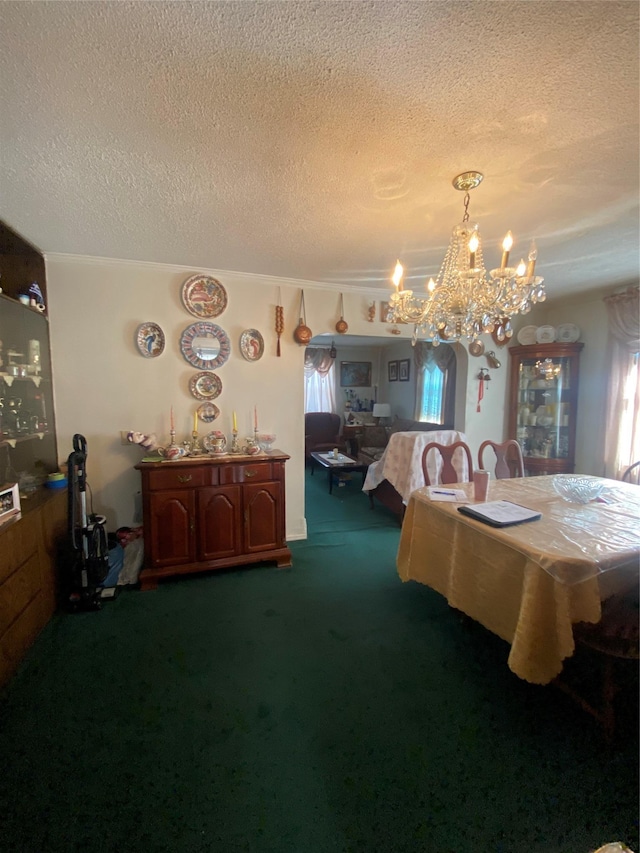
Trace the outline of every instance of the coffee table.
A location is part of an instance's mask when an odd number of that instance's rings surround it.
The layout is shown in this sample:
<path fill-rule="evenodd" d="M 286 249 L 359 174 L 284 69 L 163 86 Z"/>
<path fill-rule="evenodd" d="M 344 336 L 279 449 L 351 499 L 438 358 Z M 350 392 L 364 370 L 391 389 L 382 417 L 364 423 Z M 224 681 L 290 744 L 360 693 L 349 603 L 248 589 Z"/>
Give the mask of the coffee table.
<path fill-rule="evenodd" d="M 333 457 L 333 453 L 311 452 L 311 474 L 313 475 L 316 462 L 324 468 L 328 470 L 329 484 L 329 493 L 332 494 L 333 482 L 333 474 L 348 471 L 354 471 L 362 473 L 363 484 L 368 466 L 368 464 L 361 463 L 343 454 L 338 454 L 337 458 Z"/>

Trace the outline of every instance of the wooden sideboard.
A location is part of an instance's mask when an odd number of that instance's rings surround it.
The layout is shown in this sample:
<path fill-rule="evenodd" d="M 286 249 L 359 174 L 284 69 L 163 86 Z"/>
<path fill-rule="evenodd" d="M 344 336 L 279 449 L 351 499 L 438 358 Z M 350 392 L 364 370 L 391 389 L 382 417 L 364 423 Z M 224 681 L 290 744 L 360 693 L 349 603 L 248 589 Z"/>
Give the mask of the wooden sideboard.
<path fill-rule="evenodd" d="M 135 468 L 141 472 L 145 550 L 145 562 L 139 578 L 142 590 L 156 588 L 160 579 L 182 574 L 201 572 L 266 561 L 275 561 L 278 567 L 291 566 L 291 553 L 285 543 L 285 463 L 290 457 L 277 450 L 256 457 L 234 456 L 187 458 L 169 462 L 141 462 Z"/>
<path fill-rule="evenodd" d="M 7 682 L 28 649 L 54 613 L 57 603 L 57 587 L 56 566 L 58 549 L 67 532 L 67 489 L 56 492 L 41 488 L 35 495 L 22 501 L 23 514 L 7 520 L 0 526 L 0 684 Z"/>

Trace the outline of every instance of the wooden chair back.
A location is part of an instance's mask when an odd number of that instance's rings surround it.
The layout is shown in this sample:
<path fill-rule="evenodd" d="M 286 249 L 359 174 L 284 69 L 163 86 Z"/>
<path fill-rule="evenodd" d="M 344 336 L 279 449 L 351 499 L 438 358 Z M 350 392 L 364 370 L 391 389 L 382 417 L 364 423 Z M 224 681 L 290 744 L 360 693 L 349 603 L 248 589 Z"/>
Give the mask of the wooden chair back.
<path fill-rule="evenodd" d="M 517 441 L 513 439 L 500 443 L 489 440 L 484 441 L 480 446 L 478 454 L 479 469 L 486 469 L 483 462 L 484 452 L 489 446 L 493 449 L 496 457 L 494 473 L 496 479 L 508 479 L 514 477 L 524 477 L 524 465 L 521 447 Z"/>
<path fill-rule="evenodd" d="M 442 466 L 438 476 L 440 484 L 448 484 L 460 482 L 464 482 L 464 479 L 458 477 L 458 472 L 453 464 L 453 459 L 455 452 L 459 449 L 465 458 L 467 463 L 468 481 L 473 481 L 473 465 L 471 453 L 467 444 L 461 441 L 457 441 L 449 445 L 445 445 L 435 442 L 431 442 L 424 446 L 422 457 L 422 467 L 425 485 L 429 486 L 439 484 L 436 482 L 431 482 L 429 475 L 427 463 L 427 457 L 430 451 L 433 450 L 440 454 Z"/>

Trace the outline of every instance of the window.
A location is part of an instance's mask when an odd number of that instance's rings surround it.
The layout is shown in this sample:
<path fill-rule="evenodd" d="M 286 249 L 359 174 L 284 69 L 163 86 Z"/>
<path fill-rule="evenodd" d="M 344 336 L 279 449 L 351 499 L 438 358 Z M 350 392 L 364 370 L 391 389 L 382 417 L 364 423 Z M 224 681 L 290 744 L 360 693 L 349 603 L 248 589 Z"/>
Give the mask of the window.
<path fill-rule="evenodd" d="M 335 363 L 330 354 L 330 350 L 326 349 L 308 347 L 305 352 L 304 379 L 304 412 L 336 412 L 335 391 Z"/>
<path fill-rule="evenodd" d="M 456 358 L 454 349 L 449 345 L 445 344 L 435 347 L 429 342 L 417 342 L 414 351 L 414 361 L 417 373 L 415 418 L 420 421 L 443 425 L 452 428 L 454 423 L 455 402 Z"/>
<path fill-rule="evenodd" d="M 640 287 L 633 287 L 604 298 L 608 316 L 609 332 L 609 369 L 607 403 L 607 420 L 605 442 L 605 477 L 620 478 L 628 467 L 640 459 L 640 359 L 638 350 L 640 346 Z"/>

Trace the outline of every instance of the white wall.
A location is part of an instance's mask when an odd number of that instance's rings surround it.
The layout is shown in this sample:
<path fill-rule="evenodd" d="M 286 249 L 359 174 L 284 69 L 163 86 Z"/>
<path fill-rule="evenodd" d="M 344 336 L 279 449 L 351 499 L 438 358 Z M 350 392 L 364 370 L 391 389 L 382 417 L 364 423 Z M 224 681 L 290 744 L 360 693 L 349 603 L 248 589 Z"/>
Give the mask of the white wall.
<path fill-rule="evenodd" d="M 212 274 L 223 282 L 229 296 L 228 307 L 217 320 L 231 340 L 232 356 L 217 372 L 224 388 L 216 403 L 222 412 L 219 419 L 207 427 L 230 432 L 232 410 L 237 410 L 241 435 L 251 434 L 253 406 L 258 408 L 261 430 L 277 433 L 276 446 L 292 456 L 287 465 L 287 536 L 290 540 L 306 537 L 304 500 L 303 349 L 292 340 L 299 315 L 300 283 L 280 282 L 264 277 L 168 266 L 55 255 L 46 258 L 59 458 L 63 463 L 71 451 L 73 434 L 79 432 L 87 438 L 89 453 L 87 471 L 93 495 L 93 510 L 106 516 L 109 528 L 140 522 L 139 475 L 134 468 L 143 455 L 138 446 L 120 444 L 120 430 L 155 432 L 166 442 L 168 436 L 170 407 L 175 409 L 178 441 L 189 436 L 197 402 L 189 393 L 188 382 L 194 371 L 178 351 L 181 332 L 196 319 L 181 305 L 181 283 L 196 272 Z M 585 347 L 582 358 L 579 407 L 577 471 L 601 474 L 605 381 L 602 359 L 606 337 L 606 322 L 601 295 L 556 306 L 540 307 L 519 324 L 575 322 L 582 328 Z M 487 350 L 494 349 L 503 366 L 491 372 L 480 414 L 477 410 L 478 370 L 487 365 L 486 359 L 469 357 L 465 347 L 459 354 L 458 371 L 460 402 L 455 427 L 465 432 L 475 458 L 481 440 L 506 438 L 505 402 L 508 373 L 508 348 L 497 349 L 489 336 L 482 338 Z M 339 316 L 339 293 L 333 288 L 305 284 L 306 319 L 315 334 L 331 333 Z M 371 293 L 351 290 L 343 295 L 349 334 L 378 337 L 389 333 L 385 323 L 367 321 Z M 406 417 L 402 402 L 392 400 L 392 387 L 413 389 L 414 369 L 411 382 L 385 384 L 388 358 L 410 357 L 410 329 L 404 328 L 380 360 L 378 398 Z M 161 356 L 152 360 L 140 356 L 135 345 L 135 329 L 144 321 L 156 321 L 164 330 L 167 346 Z M 249 327 L 259 329 L 265 338 L 265 355 L 257 362 L 244 361 L 237 346 L 241 332 Z M 279 285 L 285 310 L 285 332 L 282 338 L 282 358 L 277 358 L 274 315 Z M 374 364 L 379 349 L 375 346 L 369 351 Z M 345 360 L 353 360 L 353 351 L 345 349 Z"/>

